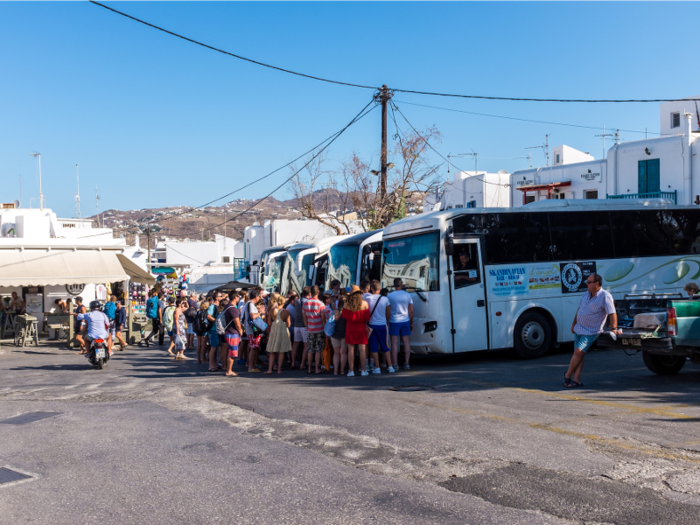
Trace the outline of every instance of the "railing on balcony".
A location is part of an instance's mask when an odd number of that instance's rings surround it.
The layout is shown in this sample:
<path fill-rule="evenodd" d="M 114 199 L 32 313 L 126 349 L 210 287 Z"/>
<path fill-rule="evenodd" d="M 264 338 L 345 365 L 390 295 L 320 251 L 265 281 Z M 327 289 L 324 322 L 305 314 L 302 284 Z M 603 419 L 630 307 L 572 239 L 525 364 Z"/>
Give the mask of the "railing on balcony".
<path fill-rule="evenodd" d="M 677 190 L 670 192 L 654 192 L 642 193 L 630 194 L 612 195 L 606 194 L 606 199 L 646 199 L 659 198 L 672 200 L 677 205 Z"/>

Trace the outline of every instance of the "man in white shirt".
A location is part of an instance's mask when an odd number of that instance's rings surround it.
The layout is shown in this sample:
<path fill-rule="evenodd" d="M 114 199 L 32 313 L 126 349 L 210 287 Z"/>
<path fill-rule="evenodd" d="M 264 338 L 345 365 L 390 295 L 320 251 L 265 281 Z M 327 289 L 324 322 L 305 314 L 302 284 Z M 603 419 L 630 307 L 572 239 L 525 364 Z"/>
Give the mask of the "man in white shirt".
<path fill-rule="evenodd" d="M 386 315 L 389 319 L 389 332 L 391 337 L 392 351 L 391 361 L 398 367 L 398 358 L 399 338 L 402 338 L 405 357 L 404 370 L 410 370 L 410 366 L 409 361 L 411 352 L 410 345 L 410 335 L 413 328 L 413 303 L 411 295 L 403 289 L 403 282 L 401 278 L 394 278 L 394 291 L 388 294 L 388 298 L 389 304 L 386 308 Z"/>
<path fill-rule="evenodd" d="M 378 374 L 382 373 L 379 364 L 378 353 L 380 349 L 387 365 L 389 373 L 394 373 L 390 349 L 387 343 L 388 336 L 387 325 L 387 310 L 389 303 L 387 297 L 381 295 L 381 285 L 379 281 L 373 280 L 370 285 L 371 294 L 366 297 L 369 307 L 371 313 L 371 317 L 368 326 L 372 331 L 369 337 L 370 354 L 375 364 L 375 366 L 371 373 Z"/>

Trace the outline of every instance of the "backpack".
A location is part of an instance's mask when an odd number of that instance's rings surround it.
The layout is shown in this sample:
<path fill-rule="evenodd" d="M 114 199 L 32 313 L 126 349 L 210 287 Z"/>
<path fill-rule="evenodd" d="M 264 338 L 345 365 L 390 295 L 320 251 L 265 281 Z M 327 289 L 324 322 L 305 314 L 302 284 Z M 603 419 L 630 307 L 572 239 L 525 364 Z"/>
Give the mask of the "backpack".
<path fill-rule="evenodd" d="M 226 311 L 223 311 L 217 315 L 215 323 L 216 331 L 218 335 L 225 335 L 227 327 L 229 326 L 225 323 L 225 319 L 224 312 Z"/>
<path fill-rule="evenodd" d="M 256 337 L 262 334 L 266 329 L 267 325 L 260 316 L 257 318 L 253 319 L 248 315 L 246 315 L 246 321 L 251 329 L 253 337 Z M 249 305 L 253 303 L 249 302 L 246 308 L 246 313 L 249 314 Z"/>
<path fill-rule="evenodd" d="M 172 331 L 174 319 L 173 319 L 175 308 L 174 306 L 169 306 L 164 310 L 163 321 L 165 327 L 168 331 Z"/>
<path fill-rule="evenodd" d="M 146 314 L 148 318 L 152 319 L 156 319 L 158 316 L 158 298 L 155 296 L 152 297 L 147 300 L 146 310 Z"/>
<path fill-rule="evenodd" d="M 208 330 L 208 323 L 206 317 L 206 312 L 198 311 L 194 318 L 193 325 L 193 331 L 198 335 L 203 336 Z"/>

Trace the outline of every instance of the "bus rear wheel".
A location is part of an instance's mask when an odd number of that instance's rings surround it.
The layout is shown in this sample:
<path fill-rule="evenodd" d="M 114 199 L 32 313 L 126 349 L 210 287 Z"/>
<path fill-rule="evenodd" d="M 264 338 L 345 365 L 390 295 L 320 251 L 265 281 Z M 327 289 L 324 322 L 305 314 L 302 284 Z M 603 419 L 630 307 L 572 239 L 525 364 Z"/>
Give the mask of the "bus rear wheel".
<path fill-rule="evenodd" d="M 528 312 L 521 316 L 518 320 L 515 326 L 514 341 L 514 349 L 518 357 L 525 359 L 532 359 L 544 356 L 547 352 L 551 344 L 552 334 L 551 326 L 544 316 L 536 312 Z"/>

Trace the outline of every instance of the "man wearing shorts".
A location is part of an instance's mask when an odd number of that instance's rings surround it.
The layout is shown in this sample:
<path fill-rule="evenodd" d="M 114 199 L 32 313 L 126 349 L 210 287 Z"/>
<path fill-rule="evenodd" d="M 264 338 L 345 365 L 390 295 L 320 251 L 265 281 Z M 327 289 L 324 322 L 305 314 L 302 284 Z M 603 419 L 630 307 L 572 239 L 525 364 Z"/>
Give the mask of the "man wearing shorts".
<path fill-rule="evenodd" d="M 238 348 L 240 344 L 242 331 L 240 320 L 240 312 L 237 307 L 239 296 L 237 292 L 233 291 L 229 293 L 229 305 L 224 312 L 224 320 L 226 328 L 225 337 L 228 348 L 228 360 L 226 374 L 227 377 L 233 377 L 238 375 L 232 369 L 233 363 L 238 357 Z"/>
<path fill-rule="evenodd" d="M 294 302 L 295 314 L 294 343 L 293 345 L 291 359 L 292 361 L 292 369 L 296 366 L 299 346 L 303 344 L 303 350 L 301 360 L 300 368 L 306 366 L 308 350 L 308 331 L 305 326 L 303 314 L 303 305 L 305 301 L 309 299 L 310 293 L 310 287 L 304 287 L 301 293 L 301 297 Z"/>
<path fill-rule="evenodd" d="M 221 294 L 215 291 L 212 300 L 212 301 L 207 311 L 207 319 L 210 324 L 210 328 L 207 334 L 210 347 L 209 354 L 209 371 L 212 372 L 219 370 L 219 367 L 217 359 L 217 353 L 220 346 L 219 336 L 216 330 L 216 318 L 218 314 L 218 309 L 221 298 Z"/>
<path fill-rule="evenodd" d="M 602 331 L 608 316 L 610 317 L 611 330 L 615 333 L 622 333 L 617 328 L 617 317 L 613 299 L 610 293 L 602 289 L 602 277 L 597 274 L 592 274 L 587 277 L 586 283 L 588 290 L 582 297 L 573 321 L 571 330 L 574 335 L 574 353 L 571 359 L 569 367 L 565 375 L 563 386 L 567 388 L 575 388 L 584 386 L 580 379 L 586 353 L 596 341 Z"/>
<path fill-rule="evenodd" d="M 398 370 L 398 358 L 399 340 L 401 337 L 404 347 L 405 361 L 404 366 L 404 370 L 410 370 L 409 360 L 411 352 L 410 345 L 410 335 L 413 328 L 413 302 L 411 296 L 403 288 L 403 282 L 401 278 L 394 278 L 394 285 L 395 291 L 388 294 L 388 298 L 389 304 L 386 309 L 386 314 L 390 320 L 389 329 L 391 338 L 392 350 L 392 354 L 391 358 Z"/>
<path fill-rule="evenodd" d="M 248 372 L 253 373 L 261 372 L 257 365 L 260 349 L 262 333 L 255 334 L 252 325 L 252 321 L 260 316 L 258 306 L 263 300 L 258 289 L 252 289 L 249 295 L 249 301 L 245 306 L 245 331 L 248 343 Z"/>
<path fill-rule="evenodd" d="M 368 325 L 372 331 L 369 337 L 370 354 L 375 363 L 375 367 L 372 371 L 373 374 L 380 374 L 381 370 L 379 364 L 378 352 L 381 351 L 387 365 L 387 370 L 390 374 L 396 372 L 392 366 L 390 349 L 387 343 L 388 334 L 387 329 L 387 320 L 386 313 L 389 306 L 389 302 L 387 298 L 381 295 L 381 284 L 378 280 L 373 280 L 370 285 L 371 294 L 367 296 L 366 300 L 369 306 L 371 317 Z"/>
<path fill-rule="evenodd" d="M 123 337 L 122 333 L 126 324 L 127 320 L 127 313 L 126 309 L 121 306 L 121 301 L 116 301 L 115 306 L 116 306 L 115 313 L 114 325 L 115 331 L 115 337 L 119 342 L 120 348 L 122 352 L 127 345 Z"/>
<path fill-rule="evenodd" d="M 321 374 L 320 366 L 322 355 L 325 344 L 325 337 L 324 328 L 326 321 L 325 304 L 318 299 L 319 291 L 319 287 L 315 285 L 310 287 L 311 298 L 305 301 L 303 305 L 303 313 L 304 323 L 308 331 L 307 348 L 308 346 L 308 373 L 311 373 L 311 367 L 312 355 L 314 355 L 315 365 L 315 374 Z"/>

